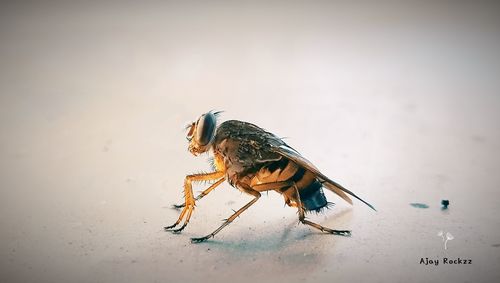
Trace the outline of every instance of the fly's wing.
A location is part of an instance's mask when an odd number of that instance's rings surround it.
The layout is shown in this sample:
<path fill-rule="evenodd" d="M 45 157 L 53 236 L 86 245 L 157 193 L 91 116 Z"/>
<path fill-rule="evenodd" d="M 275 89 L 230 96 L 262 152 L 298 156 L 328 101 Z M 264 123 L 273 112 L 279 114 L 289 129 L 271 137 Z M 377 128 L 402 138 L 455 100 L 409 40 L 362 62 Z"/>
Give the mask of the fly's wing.
<path fill-rule="evenodd" d="M 303 157 L 295 150 L 286 144 L 283 140 L 259 127 L 250 123 L 234 120 L 230 120 L 221 124 L 217 130 L 215 141 L 216 146 L 221 153 L 230 161 L 232 169 L 239 173 L 242 173 L 258 169 L 267 164 L 286 158 L 294 162 L 305 169 L 310 171 L 315 174 L 325 187 L 331 190 L 352 205 L 352 201 L 347 194 L 351 195 L 375 210 L 373 206 L 360 198 L 352 192 L 333 181 L 324 175 L 309 161 Z"/>
<path fill-rule="evenodd" d="M 293 161 L 304 168 L 313 172 L 322 183 L 326 187 L 338 195 L 346 201 L 352 205 L 352 201 L 347 194 L 352 196 L 364 203 L 368 206 L 374 210 L 376 209 L 372 205 L 360 198 L 352 192 L 339 184 L 330 179 L 323 174 L 309 161 L 292 148 L 287 145 L 284 142 L 283 145 L 277 146 L 278 147 L 273 146 L 273 151 L 280 155 L 289 159 Z"/>

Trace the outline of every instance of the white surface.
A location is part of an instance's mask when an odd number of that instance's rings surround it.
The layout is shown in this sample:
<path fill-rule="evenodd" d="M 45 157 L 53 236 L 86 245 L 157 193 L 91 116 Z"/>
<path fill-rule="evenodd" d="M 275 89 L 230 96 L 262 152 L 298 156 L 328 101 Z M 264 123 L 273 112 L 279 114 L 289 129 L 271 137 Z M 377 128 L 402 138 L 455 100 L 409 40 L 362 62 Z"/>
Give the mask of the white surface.
<path fill-rule="evenodd" d="M 323 3 L 212 4 L 40 3 L 1 4 L 0 31 L 0 175 L 0 282 L 326 282 L 490 282 L 500 277 L 499 180 L 500 36 L 498 6 L 490 4 L 393 4 L 382 5 Z M 311 215 L 311 219 L 332 228 L 353 230 L 352 238 L 324 235 L 298 224 L 295 209 L 283 207 L 283 199 L 271 192 L 212 240 L 195 246 L 188 239 L 212 232 L 230 213 L 251 199 L 225 184 L 199 202 L 189 227 L 179 236 L 164 232 L 161 227 L 173 223 L 179 214 L 169 206 L 181 201 L 184 175 L 210 168 L 203 158 L 193 158 L 188 152 L 182 126 L 211 109 L 226 110 L 222 118 L 251 121 L 279 135 L 331 177 L 374 205 L 378 213 L 355 201 L 353 208 L 331 194 L 327 195 L 337 205 L 325 215 Z M 473 265 L 420 266 L 420 258 L 470 258 Z M 438 231 L 450 232 L 454 236 L 445 249 Z M 449 211 L 440 211 L 440 199 L 450 199 Z M 408 205 L 416 201 L 431 206 L 421 210 Z"/>

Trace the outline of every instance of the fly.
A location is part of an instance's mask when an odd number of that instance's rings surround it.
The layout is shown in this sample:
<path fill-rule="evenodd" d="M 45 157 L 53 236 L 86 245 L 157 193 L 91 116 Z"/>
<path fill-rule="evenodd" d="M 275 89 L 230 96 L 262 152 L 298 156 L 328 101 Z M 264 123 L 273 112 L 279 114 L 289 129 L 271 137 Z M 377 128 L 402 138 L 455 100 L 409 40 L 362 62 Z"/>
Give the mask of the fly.
<path fill-rule="evenodd" d="M 165 230 L 179 233 L 188 225 L 195 206 L 195 201 L 199 200 L 205 196 L 226 180 L 234 187 L 254 197 L 253 199 L 224 221 L 222 225 L 211 233 L 203 237 L 190 239 L 194 243 L 202 242 L 214 236 L 252 205 L 260 198 L 262 192 L 275 191 L 283 196 L 286 205 L 297 208 L 300 222 L 318 229 L 323 232 L 337 235 L 350 236 L 350 230 L 336 230 L 325 227 L 306 219 L 305 212 L 319 211 L 325 208 L 330 204 L 324 195 L 323 188 L 330 190 L 352 205 L 349 195 L 359 200 L 375 210 L 373 206 L 363 200 L 347 189 L 325 176 L 309 161 L 275 135 L 253 124 L 241 121 L 233 120 L 226 121 L 217 126 L 217 117 L 220 112 L 211 111 L 200 116 L 198 120 L 187 126 L 188 150 L 195 156 L 208 152 L 213 154 L 215 172 L 188 175 L 185 177 L 184 184 L 185 203 L 173 207 L 183 208 L 177 221 L 172 225 L 165 227 Z M 192 189 L 192 182 L 210 181 L 215 182 L 195 198 Z M 179 228 L 173 229 L 183 221 Z"/>

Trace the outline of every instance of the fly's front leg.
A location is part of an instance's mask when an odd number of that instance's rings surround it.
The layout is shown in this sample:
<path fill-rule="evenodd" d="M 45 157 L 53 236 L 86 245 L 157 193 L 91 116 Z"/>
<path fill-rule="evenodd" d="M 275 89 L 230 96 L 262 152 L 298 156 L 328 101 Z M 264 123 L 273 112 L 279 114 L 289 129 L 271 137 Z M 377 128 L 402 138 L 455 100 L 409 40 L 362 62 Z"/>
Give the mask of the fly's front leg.
<path fill-rule="evenodd" d="M 180 232 L 186 227 L 189 222 L 191 216 L 194 209 L 195 203 L 195 199 L 193 196 L 192 186 L 192 182 L 196 181 L 200 181 L 215 180 L 224 177 L 224 172 L 212 172 L 214 173 L 199 174 L 195 174 L 186 176 L 184 184 L 185 205 L 177 221 L 172 225 L 165 227 L 164 229 L 176 233 Z M 183 224 L 180 228 L 171 230 L 173 228 L 179 224 L 182 220 L 186 216 Z M 223 182 L 218 182 L 219 184 Z M 211 189 L 215 188 L 215 186 Z"/>
<path fill-rule="evenodd" d="M 300 197 L 297 186 L 295 184 L 290 188 L 294 190 L 291 193 L 290 198 L 294 200 L 296 202 L 298 209 L 299 217 L 299 221 L 304 224 L 308 225 L 320 230 L 320 231 L 332 234 L 344 236 L 350 236 L 351 232 L 348 230 L 335 230 L 322 226 L 318 224 L 305 219 L 305 210 L 300 199 Z"/>
<path fill-rule="evenodd" d="M 223 182 L 224 182 L 225 178 L 222 178 L 213 184 L 208 188 L 199 194 L 195 199 L 195 201 L 197 201 L 201 199 L 209 193 L 219 185 Z M 178 209 L 182 208 L 186 206 L 186 203 L 182 203 L 184 204 L 177 205 L 173 205 L 174 208 Z"/>

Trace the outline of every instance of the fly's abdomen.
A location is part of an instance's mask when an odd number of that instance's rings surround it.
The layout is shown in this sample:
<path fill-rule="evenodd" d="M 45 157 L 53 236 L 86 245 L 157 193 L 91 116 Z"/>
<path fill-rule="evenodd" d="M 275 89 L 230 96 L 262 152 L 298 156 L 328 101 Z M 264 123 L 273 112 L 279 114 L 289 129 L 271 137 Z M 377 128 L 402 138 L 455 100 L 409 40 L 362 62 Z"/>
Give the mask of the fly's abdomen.
<path fill-rule="evenodd" d="M 281 159 L 271 163 L 259 169 L 253 177 L 251 181 L 251 186 L 259 184 L 287 181 L 293 181 L 296 185 L 299 192 L 300 199 L 305 209 L 310 211 L 313 210 L 319 210 L 327 205 L 327 201 L 322 189 L 322 184 L 317 179 L 315 174 L 299 166 L 286 158 Z M 288 188 L 282 188 L 282 190 L 278 190 L 278 192 L 287 194 L 289 192 Z"/>
<path fill-rule="evenodd" d="M 327 200 L 323 192 L 321 183 L 317 180 L 316 180 L 310 184 L 310 185 L 303 189 L 299 190 L 299 193 L 301 201 L 306 210 L 313 211 L 311 210 L 319 211 L 323 207 L 327 206 Z"/>
<path fill-rule="evenodd" d="M 258 184 L 272 183 L 275 182 L 287 181 L 292 178 L 297 172 L 300 168 L 294 163 L 285 158 L 273 162 L 259 169 L 253 178 L 252 177 L 251 186 Z"/>
<path fill-rule="evenodd" d="M 322 184 L 317 180 L 316 175 L 309 171 L 302 168 L 299 168 L 293 178 L 295 182 L 299 192 L 300 199 L 305 209 L 310 211 L 314 210 L 318 211 L 327 205 L 327 200 L 323 192 L 322 188 Z"/>

